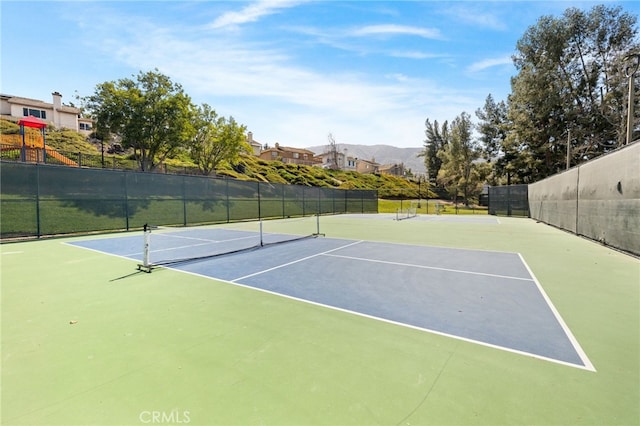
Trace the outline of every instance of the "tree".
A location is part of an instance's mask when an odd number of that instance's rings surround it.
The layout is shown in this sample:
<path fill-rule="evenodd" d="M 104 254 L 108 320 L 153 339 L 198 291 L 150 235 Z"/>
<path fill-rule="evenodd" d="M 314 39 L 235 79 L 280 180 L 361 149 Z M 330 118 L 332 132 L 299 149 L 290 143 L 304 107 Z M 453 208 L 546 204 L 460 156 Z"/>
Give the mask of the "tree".
<path fill-rule="evenodd" d="M 237 160 L 241 152 L 251 152 L 251 147 L 247 144 L 245 134 L 246 126 L 238 124 L 232 116 L 228 119 L 221 117 L 207 104 L 197 107 L 195 123 L 196 132 L 194 137 L 188 146 L 190 156 L 204 175 L 208 175 L 215 171 L 219 164 L 224 161 L 231 163 Z"/>
<path fill-rule="evenodd" d="M 597 5 L 587 13 L 574 8 L 567 9 L 562 17 L 542 16 L 536 25 L 528 28 L 516 46 L 517 52 L 513 59 L 518 73 L 512 80 L 512 93 L 509 98 L 508 117 L 514 133 L 505 138 L 514 150 L 522 153 L 517 171 L 518 177 L 523 182 L 541 179 L 565 168 L 568 132 L 572 135 L 571 144 L 572 162 L 577 163 L 602 154 L 618 146 L 624 134 L 624 81 L 622 59 L 625 55 L 638 49 L 636 22 L 637 18 L 627 13 L 623 13 L 621 8 Z"/>
<path fill-rule="evenodd" d="M 448 144 L 449 134 L 448 122 L 446 120 L 440 128 L 436 119 L 432 125 L 429 119 L 426 119 L 425 124 L 425 132 L 426 138 L 424 142 L 424 151 L 418 155 L 424 157 L 424 161 L 427 172 L 427 177 L 429 181 L 435 181 L 438 175 L 442 162 L 441 158 L 438 156 L 438 152 L 444 150 Z"/>
<path fill-rule="evenodd" d="M 486 98 L 484 107 L 477 109 L 475 113 L 480 122 L 475 126 L 480 136 L 479 142 L 482 144 L 482 155 L 489 163 L 493 165 L 491 172 L 487 177 L 490 184 L 494 185 L 502 183 L 502 178 L 508 174 L 507 168 L 513 167 L 513 162 L 517 155 L 513 148 L 513 145 L 508 143 L 508 137 L 510 133 L 510 124 L 508 120 L 508 105 L 503 101 L 496 103 L 490 93 Z"/>
<path fill-rule="evenodd" d="M 123 147 L 132 149 L 142 171 L 151 171 L 169 157 L 185 146 L 193 137 L 195 130 L 192 124 L 194 107 L 190 99 L 183 91 L 181 86 L 172 82 L 169 78 L 156 70 L 145 73 L 140 72 L 135 80 L 127 78 L 100 84 L 96 87 L 95 94 L 86 98 L 86 105 L 97 124 L 97 132 L 102 135 L 115 134 L 121 138 Z"/>
<path fill-rule="evenodd" d="M 467 205 L 469 204 L 471 197 L 477 195 L 485 176 L 485 168 L 479 167 L 476 162 L 480 157 L 481 152 L 471 135 L 473 127 L 469 114 L 464 112 L 451 123 L 449 142 L 444 149 L 437 153 L 442 162 L 438 175 L 438 182 L 443 186 L 455 200 L 461 192 Z"/>
<path fill-rule="evenodd" d="M 475 115 L 481 121 L 476 125 L 477 129 L 480 134 L 480 141 L 483 146 L 483 155 L 485 159 L 490 160 L 495 159 L 503 153 L 503 146 L 509 129 L 507 118 L 508 109 L 504 101 L 496 103 L 490 93 L 485 100 L 484 108 L 476 110 Z"/>
<path fill-rule="evenodd" d="M 336 142 L 332 134 L 329 132 L 328 139 L 329 143 L 326 149 L 326 153 L 328 156 L 328 168 L 332 170 L 339 170 L 340 166 L 338 160 L 338 152 Z"/>

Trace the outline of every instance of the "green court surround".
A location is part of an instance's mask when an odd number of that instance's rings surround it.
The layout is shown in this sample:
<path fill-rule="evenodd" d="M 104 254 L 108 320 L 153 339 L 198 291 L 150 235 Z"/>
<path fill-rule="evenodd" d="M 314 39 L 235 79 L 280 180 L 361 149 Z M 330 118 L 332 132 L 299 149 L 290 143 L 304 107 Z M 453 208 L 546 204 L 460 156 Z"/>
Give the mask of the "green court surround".
<path fill-rule="evenodd" d="M 4 425 L 152 425 L 153 416 L 164 424 L 221 425 L 312 425 L 522 424 L 557 425 L 640 425 L 640 260 L 529 219 L 499 218 L 500 224 L 413 220 L 363 220 L 347 216 L 322 216 L 322 232 L 331 237 L 516 252 L 521 253 L 597 370 L 590 372 L 337 311 L 193 275 L 167 270 L 136 274 L 116 280 L 135 271 L 135 262 L 69 246 L 63 242 L 96 236 L 1 244 L 2 398 L 0 422 Z"/>

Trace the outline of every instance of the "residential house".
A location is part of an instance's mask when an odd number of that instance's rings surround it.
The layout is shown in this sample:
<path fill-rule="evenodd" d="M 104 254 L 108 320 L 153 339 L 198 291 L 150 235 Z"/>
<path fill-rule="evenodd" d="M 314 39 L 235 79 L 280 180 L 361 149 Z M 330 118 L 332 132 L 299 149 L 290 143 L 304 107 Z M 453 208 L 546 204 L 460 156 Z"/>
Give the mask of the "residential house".
<path fill-rule="evenodd" d="M 29 116 L 33 116 L 45 121 L 49 124 L 59 128 L 65 128 L 77 131 L 83 134 L 87 135 L 91 133 L 93 126 L 93 122 L 90 118 L 80 117 L 81 110 L 75 107 L 62 105 L 62 95 L 57 91 L 52 94 L 52 104 L 44 101 L 3 94 L 0 94 L 0 118 L 16 122 L 25 117 Z"/>
<path fill-rule="evenodd" d="M 380 164 L 375 162 L 375 159 L 370 160 L 366 160 L 358 159 L 356 162 L 356 171 L 360 173 L 367 174 L 379 173 Z"/>
<path fill-rule="evenodd" d="M 337 151 L 334 153 L 330 152 L 326 152 L 317 156 L 322 160 L 322 167 L 326 169 L 334 169 L 350 171 L 356 171 L 357 158 L 348 155 L 346 149 L 342 152 Z"/>
<path fill-rule="evenodd" d="M 383 165 L 379 167 L 379 172 L 382 174 L 386 174 L 400 177 L 404 177 L 405 175 L 405 169 L 404 164 L 400 163 L 400 164 L 395 163 L 397 164 L 389 164 Z"/>
<path fill-rule="evenodd" d="M 256 142 L 253 138 L 253 132 L 249 131 L 246 138 L 247 143 L 251 146 L 252 150 L 251 153 L 254 155 L 259 157 L 262 149 L 262 145 L 257 141 Z"/>
<path fill-rule="evenodd" d="M 270 161 L 281 161 L 285 163 L 304 165 L 313 166 L 320 165 L 322 160 L 316 157 L 312 151 L 304 149 L 280 146 L 279 143 L 275 143 L 275 147 L 263 149 L 260 153 L 259 158 Z"/>

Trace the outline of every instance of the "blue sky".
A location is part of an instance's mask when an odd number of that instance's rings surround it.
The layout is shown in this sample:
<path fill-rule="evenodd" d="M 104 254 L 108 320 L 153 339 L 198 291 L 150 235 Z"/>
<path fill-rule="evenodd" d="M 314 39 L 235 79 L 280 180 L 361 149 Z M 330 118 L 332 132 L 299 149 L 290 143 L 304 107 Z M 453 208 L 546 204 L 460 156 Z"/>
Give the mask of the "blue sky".
<path fill-rule="evenodd" d="M 560 15 L 568 6 L 587 10 L 601 2 L 583 1 L 447 1 L 228 1 L 108 1 L 40 2 L 3 0 L 0 5 L 1 23 L 1 66 L 0 93 L 50 101 L 53 90 L 63 94 L 63 103 L 76 102 L 75 96 L 91 95 L 98 84 L 157 69 L 181 85 L 197 104 L 208 103 L 222 116 L 232 116 L 247 127 L 261 143 L 301 147 L 327 145 L 330 132 L 338 143 L 416 147 L 423 146 L 425 120 L 451 120 L 464 111 L 474 116 L 475 109 L 482 107 L 488 94 L 503 101 L 510 91 L 510 78 L 516 73 L 511 60 L 518 38 L 543 15 Z M 639 16 L 640 1 L 606 2 Z"/>

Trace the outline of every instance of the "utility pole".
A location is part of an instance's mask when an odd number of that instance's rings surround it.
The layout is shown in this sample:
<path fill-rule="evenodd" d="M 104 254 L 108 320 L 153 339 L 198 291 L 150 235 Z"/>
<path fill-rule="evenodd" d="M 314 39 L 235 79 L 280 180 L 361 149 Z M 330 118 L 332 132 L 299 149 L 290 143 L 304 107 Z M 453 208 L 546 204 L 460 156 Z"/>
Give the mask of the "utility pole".
<path fill-rule="evenodd" d="M 571 137 L 571 131 L 569 128 L 568 132 L 567 147 L 566 165 L 566 169 L 567 171 L 570 167 L 570 157 Z"/>
<path fill-rule="evenodd" d="M 627 61 L 633 61 L 625 69 L 625 73 L 628 79 L 628 104 L 627 125 L 626 146 L 632 142 L 634 123 L 634 96 L 635 90 L 634 77 L 640 65 L 640 55 L 636 53 L 637 54 L 631 54 L 623 58 Z"/>

